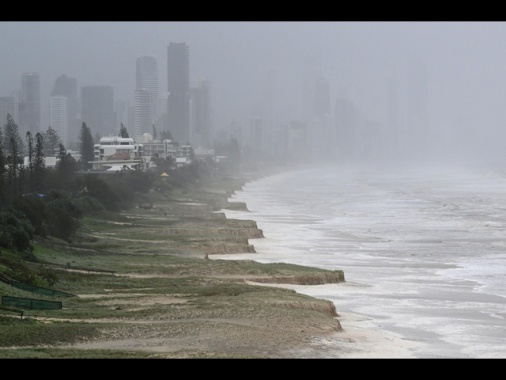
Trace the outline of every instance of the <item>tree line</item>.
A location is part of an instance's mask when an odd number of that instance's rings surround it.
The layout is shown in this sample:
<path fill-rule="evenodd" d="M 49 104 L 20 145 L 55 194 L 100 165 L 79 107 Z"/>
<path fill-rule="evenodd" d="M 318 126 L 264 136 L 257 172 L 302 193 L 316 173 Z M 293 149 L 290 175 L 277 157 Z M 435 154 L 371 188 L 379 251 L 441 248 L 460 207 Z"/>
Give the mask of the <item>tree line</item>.
<path fill-rule="evenodd" d="M 170 191 L 171 186 L 185 186 L 199 181 L 199 177 L 210 173 L 209 162 L 196 161 L 189 165 L 173 171 L 169 181 L 160 179 L 158 173 L 136 169 L 124 169 L 115 173 L 103 175 L 88 172 L 94 159 L 94 142 L 89 128 L 83 121 L 80 133 L 79 150 L 80 158 L 76 160 L 66 149 L 56 131 L 50 127 L 45 131 L 35 133 L 27 132 L 24 139 L 20 136 L 18 126 L 9 114 L 7 120 L 0 132 L 0 248 L 5 248 L 29 255 L 33 250 L 32 242 L 35 236 L 46 237 L 50 236 L 70 242 L 80 226 L 80 218 L 89 213 L 104 211 L 117 212 L 133 207 L 138 199 L 145 197 L 153 187 L 162 192 Z M 46 167 L 45 158 L 56 156 L 56 167 Z M 128 132 L 122 124 L 119 136 L 128 137 Z"/>

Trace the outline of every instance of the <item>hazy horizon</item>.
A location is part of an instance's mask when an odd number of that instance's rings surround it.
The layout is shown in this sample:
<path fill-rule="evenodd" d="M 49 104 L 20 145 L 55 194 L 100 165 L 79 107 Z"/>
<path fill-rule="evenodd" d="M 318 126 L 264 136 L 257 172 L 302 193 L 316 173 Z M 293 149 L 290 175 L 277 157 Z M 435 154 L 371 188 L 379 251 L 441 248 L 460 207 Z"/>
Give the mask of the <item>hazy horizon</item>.
<path fill-rule="evenodd" d="M 506 138 L 506 74 L 506 50 L 503 46 L 506 35 L 506 22 L 326 22 L 275 21 L 185 22 L 104 21 L 96 22 L 57 21 L 17 22 L 0 22 L 0 45 L 3 49 L 0 79 L 0 96 L 9 96 L 21 87 L 21 75 L 26 72 L 39 72 L 41 83 L 41 122 L 43 130 L 47 128 L 49 94 L 57 77 L 63 74 L 77 79 L 78 88 L 93 85 L 113 86 L 115 100 L 132 101 L 135 87 L 135 61 L 141 55 L 153 55 L 158 61 L 160 94 L 167 89 L 166 56 L 170 42 L 185 42 L 190 48 L 190 80 L 206 79 L 210 81 L 213 131 L 227 130 L 233 122 L 249 129 L 254 118 L 262 118 L 269 129 L 301 120 L 312 128 L 310 93 L 314 79 L 321 77 L 328 83 L 330 95 L 330 113 L 326 122 L 332 127 L 335 123 L 335 106 L 337 97 L 345 97 L 353 103 L 362 123 L 381 131 L 382 139 L 389 140 L 389 83 L 394 77 L 398 93 L 398 123 L 405 136 L 411 137 L 413 126 L 408 123 L 407 105 L 408 69 L 412 63 L 421 63 L 426 69 L 426 118 L 423 128 L 431 142 L 430 151 L 438 157 L 445 157 L 506 162 L 502 141 Z"/>

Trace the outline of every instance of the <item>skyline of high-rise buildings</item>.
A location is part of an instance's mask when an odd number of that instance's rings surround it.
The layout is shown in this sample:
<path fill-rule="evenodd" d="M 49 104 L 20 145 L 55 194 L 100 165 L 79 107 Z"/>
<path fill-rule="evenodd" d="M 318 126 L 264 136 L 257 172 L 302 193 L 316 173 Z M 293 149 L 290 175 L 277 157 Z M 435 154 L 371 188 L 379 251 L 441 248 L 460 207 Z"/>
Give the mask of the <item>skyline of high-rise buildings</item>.
<path fill-rule="evenodd" d="M 133 102 L 114 99 L 114 88 L 105 85 L 77 86 L 77 79 L 63 74 L 57 77 L 50 92 L 47 108 L 48 122 L 42 127 L 40 121 L 40 105 L 37 122 L 28 120 L 34 120 L 32 110 L 37 111 L 37 98 L 40 104 L 40 79 L 37 73 L 22 73 L 22 90 L 17 92 L 17 96 L 0 97 L 0 115 L 4 120 L 9 113 L 19 125 L 22 137 L 29 130 L 34 131 L 29 125 L 38 125 L 39 130 L 45 131 L 50 126 L 57 131 L 65 145 L 77 142 L 83 121 L 89 127 L 94 137 L 111 135 L 118 133 L 121 124 L 125 125 L 133 137 L 139 137 L 146 133 L 156 135 L 165 130 L 170 131 L 174 139 L 182 144 L 191 143 L 211 147 L 211 124 L 210 82 L 205 79 L 199 79 L 190 86 L 189 69 L 189 47 L 184 43 L 170 43 L 167 47 L 167 68 L 168 79 L 166 92 L 159 92 L 158 65 L 156 57 L 145 55 L 136 58 L 136 85 Z"/>
<path fill-rule="evenodd" d="M 185 144 L 189 142 L 190 136 L 190 87 L 189 64 L 189 46 L 185 43 L 177 43 L 171 42 L 167 48 L 167 94 L 168 98 L 167 103 L 167 128 L 172 134 L 175 140 Z"/>
<path fill-rule="evenodd" d="M 423 63 L 408 66 L 405 78 L 398 76 L 395 67 L 390 77 L 385 80 L 383 107 L 384 117 L 379 113 L 367 109 L 362 101 L 363 93 L 356 100 L 348 94 L 332 96 L 330 82 L 317 71 L 312 72 L 302 81 L 303 101 L 296 109 L 291 119 L 285 119 L 277 109 L 282 102 L 280 81 L 274 72 L 269 72 L 267 90 L 263 96 L 253 102 L 254 110 L 249 120 L 241 121 L 232 120 L 228 127 L 221 126 L 220 130 L 214 130 L 211 82 L 206 79 L 190 80 L 190 53 L 188 44 L 171 42 L 166 46 L 167 60 L 165 68 L 159 68 L 157 59 L 150 55 L 138 56 L 135 61 L 135 85 L 132 101 L 115 99 L 113 86 L 98 85 L 77 87 L 77 78 L 61 75 L 55 79 L 48 103 L 49 124 L 40 124 L 40 79 L 37 73 L 22 73 L 22 91 L 13 92 L 13 96 L 0 97 L 0 118 L 11 114 L 20 127 L 20 134 L 23 138 L 27 130 L 35 131 L 44 130 L 49 126 L 58 131 L 65 145 L 78 142 L 81 125 L 84 121 L 91 130 L 94 137 L 117 135 L 121 124 L 126 125 L 131 137 L 137 138 L 146 133 L 159 138 L 162 131 L 169 131 L 176 142 L 210 148 L 216 138 L 238 137 L 243 146 L 258 153 L 279 153 L 301 145 L 295 142 L 304 134 L 304 153 L 322 155 L 326 152 L 351 158 L 375 156 L 376 152 L 384 157 L 411 153 L 423 149 L 429 137 L 427 130 L 428 116 L 428 73 Z M 159 69 L 167 71 L 167 91 L 160 91 Z"/>

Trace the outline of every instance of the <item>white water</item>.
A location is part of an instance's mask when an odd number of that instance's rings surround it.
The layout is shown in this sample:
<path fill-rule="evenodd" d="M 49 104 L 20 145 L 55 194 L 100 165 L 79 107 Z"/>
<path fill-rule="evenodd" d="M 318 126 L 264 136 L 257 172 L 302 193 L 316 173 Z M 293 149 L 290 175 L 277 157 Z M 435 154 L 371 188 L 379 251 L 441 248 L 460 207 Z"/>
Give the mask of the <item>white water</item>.
<path fill-rule="evenodd" d="M 246 202 L 249 212 L 223 210 L 228 218 L 255 220 L 266 238 L 250 240 L 257 253 L 213 256 L 214 258 L 251 259 L 261 262 L 284 262 L 345 271 L 346 283 L 315 286 L 289 286 L 298 292 L 334 301 L 344 331 L 335 339 L 319 342 L 322 357 L 475 358 L 506 358 L 506 174 L 497 170 L 418 169 L 394 170 L 355 168 L 315 168 L 282 173 L 248 183 L 231 197 L 231 201 Z"/>

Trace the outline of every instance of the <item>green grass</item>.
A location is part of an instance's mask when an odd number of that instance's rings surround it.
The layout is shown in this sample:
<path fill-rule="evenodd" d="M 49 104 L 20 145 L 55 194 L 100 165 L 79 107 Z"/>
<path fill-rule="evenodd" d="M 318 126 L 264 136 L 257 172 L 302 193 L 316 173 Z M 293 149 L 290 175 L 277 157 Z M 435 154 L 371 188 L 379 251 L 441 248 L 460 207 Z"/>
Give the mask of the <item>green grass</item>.
<path fill-rule="evenodd" d="M 162 354 L 147 351 L 78 349 L 71 345 L 100 339 L 113 340 L 132 335 L 140 339 L 160 334 L 168 338 L 185 340 L 185 334 L 194 334 L 188 325 L 197 325 L 211 319 L 266 320 L 288 318 L 300 323 L 310 324 L 315 319 L 331 325 L 336 316 L 329 313 L 327 302 L 302 295 L 287 289 L 246 284 L 244 280 L 278 279 L 282 282 L 298 281 L 317 282 L 324 278 L 345 277 L 341 271 L 333 271 L 283 263 L 262 264 L 249 260 L 204 260 L 205 246 L 212 244 L 247 244 L 247 239 L 240 236 L 243 228 L 255 228 L 255 222 L 211 218 L 206 214 L 188 217 L 181 208 L 181 215 L 168 215 L 164 221 L 159 210 L 133 210 L 124 214 L 97 213 L 82 220 L 84 226 L 70 244 L 55 239 L 35 240 L 32 261 L 24 260 L 18 253 L 3 249 L 0 252 L 0 272 L 17 270 L 43 274 L 50 273 L 57 279 L 52 289 L 78 295 L 71 298 L 43 296 L 15 288 L 0 281 L 0 295 L 62 301 L 62 310 L 25 310 L 22 319 L 16 313 L 0 310 L 0 358 L 145 358 L 168 357 L 228 357 L 231 353 L 182 349 Z M 186 233 L 176 234 L 170 229 L 176 227 L 184 228 Z M 206 202 L 213 204 L 213 196 L 205 192 Z M 188 192 L 180 196 L 197 197 L 195 193 Z M 217 194 L 214 203 L 220 204 L 222 196 Z M 237 352 L 236 357 L 249 355 Z"/>

